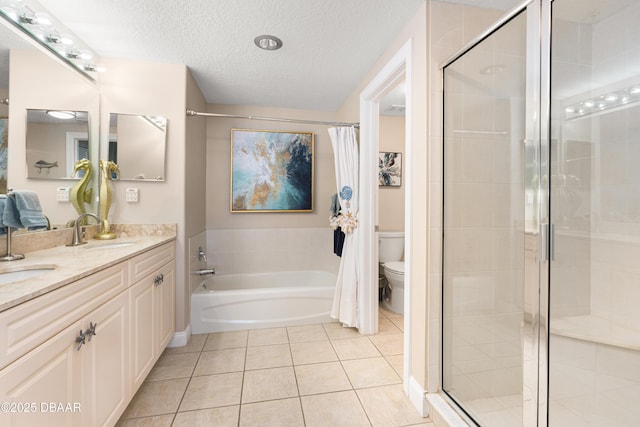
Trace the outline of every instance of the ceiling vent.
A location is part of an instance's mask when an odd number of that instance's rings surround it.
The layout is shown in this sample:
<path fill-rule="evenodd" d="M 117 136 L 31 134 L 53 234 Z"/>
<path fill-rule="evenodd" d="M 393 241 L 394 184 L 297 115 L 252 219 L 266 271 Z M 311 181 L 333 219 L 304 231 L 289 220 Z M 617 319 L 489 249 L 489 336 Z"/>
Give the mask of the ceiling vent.
<path fill-rule="evenodd" d="M 395 104 L 391 104 L 384 109 L 384 112 L 391 112 L 400 113 L 404 113 L 406 109 L 406 107 L 405 105 Z"/>

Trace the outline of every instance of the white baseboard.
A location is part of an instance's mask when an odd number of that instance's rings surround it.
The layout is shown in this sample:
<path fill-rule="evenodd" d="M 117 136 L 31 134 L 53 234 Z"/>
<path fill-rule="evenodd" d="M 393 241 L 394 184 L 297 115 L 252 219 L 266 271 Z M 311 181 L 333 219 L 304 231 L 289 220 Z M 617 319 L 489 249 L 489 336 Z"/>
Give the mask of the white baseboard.
<path fill-rule="evenodd" d="M 190 325 L 187 325 L 186 330 L 179 332 L 175 332 L 173 337 L 167 346 L 168 348 L 175 347 L 181 347 L 187 345 L 191 335 L 191 329 Z"/>
<path fill-rule="evenodd" d="M 408 392 L 410 400 L 414 406 L 418 411 L 422 417 L 426 417 L 429 415 L 427 403 L 425 397 L 426 393 L 414 377 L 409 377 L 409 383 Z"/>

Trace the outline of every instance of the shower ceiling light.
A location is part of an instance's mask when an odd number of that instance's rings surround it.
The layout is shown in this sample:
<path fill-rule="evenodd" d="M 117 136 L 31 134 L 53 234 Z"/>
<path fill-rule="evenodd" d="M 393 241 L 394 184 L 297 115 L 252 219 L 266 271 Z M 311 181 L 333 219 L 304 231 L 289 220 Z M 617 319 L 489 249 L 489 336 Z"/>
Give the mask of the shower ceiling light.
<path fill-rule="evenodd" d="M 276 50 L 281 48 L 283 44 L 280 39 L 274 36 L 270 35 L 260 35 L 253 40 L 256 46 L 264 50 Z"/>

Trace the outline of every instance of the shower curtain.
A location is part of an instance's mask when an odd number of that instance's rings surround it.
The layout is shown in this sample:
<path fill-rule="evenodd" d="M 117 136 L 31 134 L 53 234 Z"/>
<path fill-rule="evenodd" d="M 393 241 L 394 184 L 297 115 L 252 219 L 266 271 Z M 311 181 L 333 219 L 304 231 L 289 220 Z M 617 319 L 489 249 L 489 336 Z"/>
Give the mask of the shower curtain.
<path fill-rule="evenodd" d="M 358 189 L 359 157 L 355 129 L 351 127 L 333 127 L 328 130 L 331 139 L 334 156 L 337 189 L 341 209 L 341 213 L 333 224 L 341 227 L 345 234 L 345 238 L 332 307 L 331 316 L 349 327 L 357 327 L 358 312 L 357 299 L 359 282 L 358 259 L 358 229 L 357 225 L 358 205 Z"/>

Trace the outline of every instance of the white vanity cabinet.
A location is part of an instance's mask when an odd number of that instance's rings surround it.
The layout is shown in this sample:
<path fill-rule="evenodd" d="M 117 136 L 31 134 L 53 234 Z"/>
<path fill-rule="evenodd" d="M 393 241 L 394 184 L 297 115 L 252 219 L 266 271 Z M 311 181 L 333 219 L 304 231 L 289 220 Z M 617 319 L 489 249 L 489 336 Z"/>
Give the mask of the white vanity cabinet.
<path fill-rule="evenodd" d="M 131 360 L 133 387 L 134 393 L 138 389 L 175 332 L 175 245 L 164 245 L 136 258 L 130 262 L 130 276 L 133 283 L 130 290 L 131 322 Z"/>
<path fill-rule="evenodd" d="M 0 406 L 0 426 L 114 426 L 174 332 L 175 270 L 175 243 L 169 242 L 92 274 L 72 283 L 11 308 L 0 313 Z"/>

